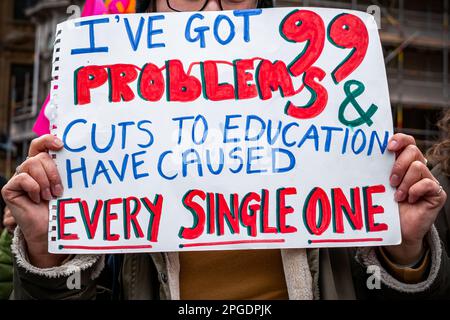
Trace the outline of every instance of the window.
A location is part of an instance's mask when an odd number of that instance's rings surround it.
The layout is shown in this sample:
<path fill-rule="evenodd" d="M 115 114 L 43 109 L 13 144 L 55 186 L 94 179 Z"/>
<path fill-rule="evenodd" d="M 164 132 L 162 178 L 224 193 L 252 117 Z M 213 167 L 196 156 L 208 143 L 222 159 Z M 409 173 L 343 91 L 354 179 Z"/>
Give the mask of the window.
<path fill-rule="evenodd" d="M 36 4 L 37 0 L 14 0 L 14 19 L 17 20 L 27 20 L 27 15 L 26 17 L 25 11 Z"/>
<path fill-rule="evenodd" d="M 33 65 L 19 64 L 13 64 L 11 67 L 11 102 L 13 103 L 14 111 L 14 115 L 18 115 L 27 113 L 29 108 L 31 104 L 32 88 L 33 76 Z"/>
<path fill-rule="evenodd" d="M 393 109 L 393 116 L 394 124 L 397 132 L 400 132 L 414 136 L 419 147 L 424 151 L 428 149 L 435 142 L 439 135 L 439 131 L 437 127 L 437 122 L 442 116 L 443 110 L 439 108 L 419 107 L 406 107 L 400 108 L 394 104 Z"/>

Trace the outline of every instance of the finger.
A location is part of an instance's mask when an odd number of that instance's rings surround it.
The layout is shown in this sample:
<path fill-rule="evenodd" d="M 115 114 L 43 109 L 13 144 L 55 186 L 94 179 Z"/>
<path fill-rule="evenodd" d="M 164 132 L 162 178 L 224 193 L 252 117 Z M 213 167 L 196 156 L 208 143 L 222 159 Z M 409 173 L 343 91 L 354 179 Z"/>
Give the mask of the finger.
<path fill-rule="evenodd" d="M 400 185 L 399 185 L 395 194 L 395 200 L 399 202 L 404 201 L 408 196 L 410 187 L 418 182 L 424 178 L 430 179 L 436 182 L 435 178 L 433 176 L 425 164 L 419 161 L 413 161 L 409 167 Z"/>
<path fill-rule="evenodd" d="M 416 143 L 414 137 L 412 136 L 400 133 L 398 133 L 391 137 L 389 141 L 388 146 L 388 150 L 393 152 L 397 152 L 400 151 L 405 148 L 409 145 L 416 145 Z"/>
<path fill-rule="evenodd" d="M 4 211 L 4 216 L 12 216 L 12 214 L 10 208 L 7 206 L 5 206 Z"/>
<path fill-rule="evenodd" d="M 34 157 L 27 160 L 22 164 L 21 168 L 21 172 L 27 173 L 39 184 L 41 192 L 41 197 L 48 201 L 52 199 L 52 195 L 50 189 L 50 182 L 47 176 L 46 170 L 44 168 L 41 161 L 36 157 Z"/>
<path fill-rule="evenodd" d="M 62 141 L 58 138 L 51 134 L 47 134 L 33 140 L 32 141 L 30 145 L 28 156 L 31 157 L 35 156 L 40 153 L 43 152 L 47 152 L 50 150 L 55 151 L 60 150 L 63 146 L 63 145 Z"/>
<path fill-rule="evenodd" d="M 408 145 L 399 155 L 395 162 L 391 173 L 390 180 L 391 186 L 398 187 L 402 181 L 404 176 L 406 173 L 410 165 L 415 161 L 419 161 L 426 164 L 425 158 L 422 153 L 417 146 L 413 145 Z"/>
<path fill-rule="evenodd" d="M 416 183 L 417 184 L 412 185 L 409 191 L 408 202 L 412 204 L 418 201 L 423 198 L 429 197 L 434 198 L 441 204 L 445 203 L 446 197 L 446 193 L 442 190 L 440 185 L 435 181 L 429 178 L 425 178 Z"/>
<path fill-rule="evenodd" d="M 3 225 L 7 228 L 13 229 L 12 228 L 16 226 L 16 222 L 14 218 L 14 217 L 10 216 L 12 217 L 5 217 L 3 221 Z"/>
<path fill-rule="evenodd" d="M 57 167 L 55 163 L 49 154 L 45 153 L 40 153 L 37 157 L 41 163 L 43 167 L 50 182 L 51 192 L 53 196 L 57 197 L 62 196 L 63 192 L 62 180 L 57 169 Z"/>
<path fill-rule="evenodd" d="M 20 173 L 12 178 L 2 189 L 2 195 L 6 202 L 13 202 L 16 198 L 27 194 L 30 199 L 34 202 L 38 204 L 40 203 L 40 188 L 38 183 L 30 176 L 26 173 Z"/>

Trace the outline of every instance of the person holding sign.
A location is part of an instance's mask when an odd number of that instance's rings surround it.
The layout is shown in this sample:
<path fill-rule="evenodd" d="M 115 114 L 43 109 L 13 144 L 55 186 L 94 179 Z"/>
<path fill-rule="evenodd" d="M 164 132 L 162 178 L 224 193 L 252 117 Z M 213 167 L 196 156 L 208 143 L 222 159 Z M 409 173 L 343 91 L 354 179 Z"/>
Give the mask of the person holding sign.
<path fill-rule="evenodd" d="M 390 177 L 390 184 L 397 189 L 395 196 L 400 208 L 400 220 L 403 243 L 399 245 L 359 249 L 353 248 L 245 250 L 156 253 L 145 254 L 127 253 L 123 258 L 113 257 L 111 262 L 121 271 L 113 281 L 114 294 L 125 299 L 320 299 L 403 298 L 407 297 L 444 298 L 450 295 L 450 276 L 449 259 L 442 249 L 439 237 L 433 223 L 446 198 L 445 192 L 426 166 L 426 159 L 416 146 L 413 137 L 397 133 L 386 144 L 387 150 L 397 156 Z M 69 147 L 51 134 L 33 140 L 29 152 L 29 157 L 18 169 L 16 174 L 3 189 L 2 193 L 18 224 L 13 245 L 15 257 L 15 298 L 91 299 L 97 296 L 96 289 L 97 279 L 105 264 L 105 255 L 55 255 L 48 252 L 49 199 L 63 195 L 62 179 L 49 153 Z M 264 59 L 258 71 L 266 84 L 267 100 L 272 94 L 274 83 L 282 83 L 285 93 L 296 94 L 288 77 L 308 73 L 304 80 L 316 99 L 306 108 L 297 107 L 292 103 L 287 104 L 285 112 L 295 119 L 313 118 L 323 111 L 327 98 L 325 89 L 315 81 L 324 78 L 323 70 L 311 66 L 314 61 L 290 64 L 290 73 L 284 72 L 284 77 L 274 78 L 270 70 L 277 68 L 283 72 L 283 64 L 269 63 Z M 159 0 L 138 2 L 141 12 L 242 10 L 271 5 L 266 1 L 244 0 L 239 1 L 217 0 Z M 374 103 L 365 114 L 356 104 L 355 99 L 365 88 L 361 82 L 354 81 L 345 86 L 346 97 L 339 115 L 340 121 L 348 127 L 354 128 L 365 122 L 369 127 L 378 108 Z M 92 85 L 81 86 L 75 104 L 82 102 L 83 107 L 91 102 L 90 89 L 99 87 L 111 81 L 103 68 L 78 69 L 75 77 Z M 379 213 L 380 207 L 373 203 L 367 193 L 376 193 L 376 187 L 365 189 L 365 205 L 370 214 L 366 218 L 369 227 L 383 229 L 385 225 L 374 223 L 373 215 Z M 363 58 L 356 53 L 348 64 L 333 71 L 333 81 L 337 83 L 346 78 Z M 277 211 L 283 219 L 294 210 L 285 203 L 285 196 L 293 193 L 293 189 L 278 189 Z M 330 28 L 331 40 L 338 46 L 344 47 L 344 39 L 338 35 L 349 27 L 337 17 Z M 120 86 L 111 85 L 111 100 L 137 97 L 126 83 L 119 81 Z M 222 84 L 221 89 L 212 94 L 206 85 L 206 96 L 220 100 L 234 95 L 232 87 Z M 169 98 L 190 99 L 188 85 L 169 92 Z M 145 198 L 140 199 L 144 204 L 138 206 L 155 214 L 160 198 L 156 197 L 153 203 Z M 192 213 L 205 212 L 188 195 L 182 200 Z M 360 119 L 348 120 L 344 108 L 351 103 L 361 115 Z M 131 230 L 133 215 L 127 206 L 126 200 L 118 199 L 128 217 L 126 229 Z M 80 287 L 74 290 L 67 287 L 67 283 L 74 277 L 74 271 L 80 275 Z M 169 75 L 177 74 L 181 64 L 174 60 L 167 64 Z M 137 75 L 136 71 L 115 71 L 113 79 L 125 79 L 129 74 Z M 294 228 L 279 220 L 281 232 L 289 233 Z M 75 219 L 58 212 L 63 226 Z M 60 231 L 60 237 L 76 239 L 77 235 Z M 105 226 L 117 217 L 111 214 L 105 216 Z M 89 232 L 94 226 L 88 216 L 85 220 Z M 141 91 L 141 95 L 148 99 L 155 92 Z M 278 231 L 267 226 L 262 220 L 263 230 Z M 165 86 L 158 86 L 158 100 Z M 158 79 L 150 78 L 148 83 L 154 86 Z M 133 223 L 135 233 L 139 234 L 138 223 Z M 191 233 L 199 233 L 193 228 L 184 228 Z M 84 48 L 74 50 L 76 54 L 88 50 Z M 288 27 L 282 34 L 292 36 Z M 250 85 L 240 89 L 248 94 Z M 82 211 L 86 205 L 81 202 L 77 204 Z M 104 232 L 110 239 L 118 235 Z M 345 22 L 358 24 L 359 20 L 354 19 Z M 293 20 L 290 27 L 301 26 Z M 134 49 L 138 46 L 134 39 L 131 43 Z M 199 89 L 194 98 L 201 96 Z M 201 197 L 201 191 L 193 190 Z M 86 120 L 75 120 L 85 124 Z M 99 49 L 92 46 L 89 50 Z"/>

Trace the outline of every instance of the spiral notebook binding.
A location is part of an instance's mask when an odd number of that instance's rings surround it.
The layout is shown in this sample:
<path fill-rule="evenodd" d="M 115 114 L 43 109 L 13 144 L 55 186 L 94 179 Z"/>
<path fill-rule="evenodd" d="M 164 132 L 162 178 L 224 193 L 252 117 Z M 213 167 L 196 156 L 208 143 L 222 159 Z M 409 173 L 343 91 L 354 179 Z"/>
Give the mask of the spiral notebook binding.
<path fill-rule="evenodd" d="M 50 99 L 47 107 L 46 113 L 49 119 L 50 125 L 50 133 L 57 137 L 58 135 L 58 124 L 57 120 L 58 112 L 58 106 L 59 102 L 58 97 L 59 84 L 60 76 L 59 77 L 61 58 L 60 60 L 62 29 L 61 25 L 58 25 L 55 36 L 54 45 L 52 65 L 51 83 L 50 92 Z M 56 247 L 51 243 L 57 240 L 57 200 L 51 200 L 49 207 L 49 219 L 48 238 L 50 246 L 54 248 Z M 53 152 L 49 152 L 52 159 L 56 160 L 57 154 Z"/>

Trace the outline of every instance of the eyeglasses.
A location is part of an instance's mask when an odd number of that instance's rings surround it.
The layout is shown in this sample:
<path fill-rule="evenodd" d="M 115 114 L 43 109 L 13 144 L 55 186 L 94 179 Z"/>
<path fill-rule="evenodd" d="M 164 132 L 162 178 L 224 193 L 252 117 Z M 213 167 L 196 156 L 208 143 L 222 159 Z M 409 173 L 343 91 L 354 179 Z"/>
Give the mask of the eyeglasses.
<path fill-rule="evenodd" d="M 168 6 L 171 10 L 179 12 L 192 11 L 200 11 L 204 10 L 209 0 L 166 0 Z M 252 9 L 258 7 L 258 0 L 218 0 L 221 10 L 233 10 Z"/>

